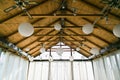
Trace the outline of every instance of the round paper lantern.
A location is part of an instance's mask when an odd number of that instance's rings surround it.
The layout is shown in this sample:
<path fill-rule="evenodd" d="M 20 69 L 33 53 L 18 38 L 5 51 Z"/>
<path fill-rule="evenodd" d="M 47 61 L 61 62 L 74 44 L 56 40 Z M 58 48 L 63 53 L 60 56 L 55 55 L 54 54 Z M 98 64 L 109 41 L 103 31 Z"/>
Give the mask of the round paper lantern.
<path fill-rule="evenodd" d="M 77 46 L 76 51 L 80 51 L 80 48 L 78 47 Z"/>
<path fill-rule="evenodd" d="M 116 25 L 113 29 L 113 33 L 116 37 L 120 37 L 120 24 Z"/>
<path fill-rule="evenodd" d="M 95 25 L 89 24 L 85 24 L 84 26 L 83 24 L 82 30 L 85 34 L 89 34 L 93 32 L 94 26 Z"/>
<path fill-rule="evenodd" d="M 55 30 L 61 31 L 60 30 L 62 29 L 61 25 L 57 23 L 57 24 L 54 25 Z"/>
<path fill-rule="evenodd" d="M 99 53 L 99 49 L 97 48 L 92 48 L 90 51 L 90 53 L 96 55 L 94 54 L 98 55 Z"/>
<path fill-rule="evenodd" d="M 64 52 L 62 48 L 58 48 L 56 52 L 57 52 L 57 54 L 61 56 L 63 53 Z"/>
<path fill-rule="evenodd" d="M 27 37 L 31 36 L 33 34 L 34 30 L 33 26 L 29 23 L 21 23 L 19 26 L 18 31 L 22 36 Z"/>
<path fill-rule="evenodd" d="M 45 48 L 43 46 L 40 50 L 41 53 L 45 53 Z"/>

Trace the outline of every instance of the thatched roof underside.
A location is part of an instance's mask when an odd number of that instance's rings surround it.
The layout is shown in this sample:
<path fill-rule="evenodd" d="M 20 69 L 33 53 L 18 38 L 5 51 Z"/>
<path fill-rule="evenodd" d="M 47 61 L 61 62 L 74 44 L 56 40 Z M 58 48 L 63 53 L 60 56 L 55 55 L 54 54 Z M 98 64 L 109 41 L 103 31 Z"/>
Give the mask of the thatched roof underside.
<path fill-rule="evenodd" d="M 27 6 L 27 9 L 33 18 L 34 19 L 29 19 L 27 15 L 19 8 L 17 8 L 7 13 L 6 14 L 3 10 L 15 4 L 14 0 L 0 0 L 0 36 L 5 38 L 8 41 L 15 44 L 18 47 L 25 51 L 26 48 L 30 48 L 30 52 L 29 50 L 27 53 L 34 57 L 42 53 L 39 51 L 42 46 L 41 45 L 43 42 L 45 45 L 46 50 L 51 48 L 51 47 L 55 45 L 59 42 L 59 38 L 62 34 L 62 42 L 67 45 L 74 49 L 78 46 L 80 47 L 80 53 L 87 57 L 91 56 L 90 49 L 94 47 L 99 48 L 97 49 L 102 49 L 111 44 L 116 42 L 120 39 L 115 36 L 114 35 L 112 31 L 115 25 L 120 23 L 119 22 L 120 18 L 119 13 L 120 15 L 120 9 L 116 9 L 112 8 L 108 13 L 108 21 L 106 21 L 106 15 L 103 14 L 106 14 L 102 12 L 106 6 L 106 4 L 101 3 L 100 0 L 67 0 L 67 9 L 65 9 L 62 13 L 62 10 L 60 10 L 62 0 L 33 0 L 35 1 L 39 4 L 35 5 L 33 5 Z M 24 37 L 19 34 L 18 29 L 19 24 L 24 22 L 28 22 L 31 23 L 34 27 L 34 33 L 32 36 L 28 37 Z M 88 35 L 83 33 L 82 28 L 82 26 L 88 23 L 92 23 L 92 25 L 95 21 L 94 31 L 90 34 Z M 63 19 L 64 21 L 64 25 L 62 29 L 62 33 L 61 35 L 60 31 L 55 30 L 53 26 L 57 23 L 60 23 Z M 79 46 L 82 43 L 86 46 Z M 76 11 L 73 10 L 75 9 Z"/>

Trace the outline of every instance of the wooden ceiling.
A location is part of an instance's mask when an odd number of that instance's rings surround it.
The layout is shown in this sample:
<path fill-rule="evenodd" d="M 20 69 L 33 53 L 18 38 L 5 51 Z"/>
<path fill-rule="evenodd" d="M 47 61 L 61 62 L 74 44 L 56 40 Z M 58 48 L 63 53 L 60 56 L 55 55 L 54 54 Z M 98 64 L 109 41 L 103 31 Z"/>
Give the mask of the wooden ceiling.
<path fill-rule="evenodd" d="M 120 39 L 115 36 L 114 35 L 112 31 L 115 25 L 120 23 L 119 22 L 120 18 L 119 13 L 120 15 L 120 9 L 116 9 L 112 8 L 108 13 L 104 10 L 108 10 L 109 9 L 105 9 L 106 5 L 106 4 L 101 3 L 100 0 L 67 0 L 66 5 L 66 9 L 65 10 L 61 10 L 62 3 L 61 2 L 66 0 L 36 0 L 33 0 L 39 3 L 35 5 L 31 5 L 27 6 L 27 9 L 33 18 L 34 19 L 30 19 L 20 8 L 17 8 L 13 10 L 8 13 L 5 13 L 4 10 L 5 9 L 15 4 L 14 0 L 0 0 L 0 36 L 5 38 L 8 41 L 15 44 L 18 47 L 32 56 L 36 56 L 40 54 L 40 51 L 39 51 L 42 46 L 40 44 L 44 43 L 45 45 L 46 50 L 50 48 L 58 43 L 61 32 L 54 29 L 54 24 L 59 23 L 64 20 L 64 25 L 62 29 L 62 39 L 63 43 L 69 46 L 74 49 L 78 46 L 80 47 L 81 48 L 79 52 L 87 57 L 91 56 L 90 49 L 94 47 L 98 48 L 99 49 L 106 48 L 104 47 L 109 46 L 109 44 L 117 42 Z M 27 22 L 31 23 L 34 27 L 34 33 L 32 36 L 28 37 L 24 37 L 19 34 L 18 29 L 19 24 L 24 23 L 22 22 Z M 88 24 L 86 23 L 91 23 L 91 24 L 95 23 L 94 30 L 91 34 L 87 35 L 83 33 L 81 29 L 83 25 Z M 80 45 L 81 41 L 86 46 L 79 46 Z M 30 48 L 30 51 L 25 51 L 26 48 Z M 108 21 L 106 21 L 106 16 L 108 17 Z"/>

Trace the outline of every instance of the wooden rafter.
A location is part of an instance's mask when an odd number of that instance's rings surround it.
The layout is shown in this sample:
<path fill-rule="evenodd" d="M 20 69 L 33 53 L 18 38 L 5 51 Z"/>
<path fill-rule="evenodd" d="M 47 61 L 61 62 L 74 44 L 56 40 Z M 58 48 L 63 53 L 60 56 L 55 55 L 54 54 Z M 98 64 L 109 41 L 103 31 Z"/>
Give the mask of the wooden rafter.
<path fill-rule="evenodd" d="M 54 28 L 54 26 L 34 26 L 34 28 L 38 28 L 45 29 Z M 62 29 L 73 28 L 81 28 L 83 26 L 66 26 L 61 28 L 64 28 Z"/>
<path fill-rule="evenodd" d="M 92 34 L 93 36 L 99 39 L 108 44 L 109 44 L 111 43 L 106 40 L 94 34 Z"/>
<path fill-rule="evenodd" d="M 87 41 L 100 48 L 104 48 L 102 47 L 93 41 L 90 40 L 84 37 L 80 37 L 82 38 L 87 40 Z M 70 31 L 75 34 L 79 34 L 75 32 L 69 29 L 69 31 Z"/>
<path fill-rule="evenodd" d="M 39 40 L 39 42 L 54 42 L 59 41 L 59 39 L 55 41 L 53 40 L 45 40 L 43 41 L 44 40 Z M 64 40 L 64 39 L 61 41 L 68 42 L 82 42 L 79 40 Z"/>
<path fill-rule="evenodd" d="M 0 21 L 0 24 L 4 22 L 13 18 L 21 14 L 22 13 L 24 12 L 22 11 L 19 12 L 11 16 Z M 42 0 L 44 1 L 40 2 L 36 5 L 34 5 L 26 9 L 29 11 L 29 10 L 34 8 L 42 4 L 47 2 L 48 1 L 50 0 Z"/>
<path fill-rule="evenodd" d="M 30 23 L 33 24 L 34 24 L 39 21 L 45 19 L 43 18 L 38 18 L 38 19 Z M 6 36 L 6 38 L 7 38 L 13 35 L 18 33 L 18 31 L 16 31 Z"/>
<path fill-rule="evenodd" d="M 23 39 L 15 43 L 15 45 L 18 45 L 20 43 L 25 40 L 28 39 L 28 37 L 23 38 Z M 34 33 L 33 35 L 44 30 L 43 29 L 41 29 Z M 31 36 L 32 37 L 32 36 Z M 30 37 L 29 38 L 30 38 Z"/>
<path fill-rule="evenodd" d="M 58 19 L 52 22 L 53 23 L 48 24 L 48 26 L 53 24 L 57 22 L 58 21 L 60 20 Z M 38 40 L 44 38 L 42 37 L 44 36 L 40 37 L 36 40 L 31 43 L 38 41 Z M 31 44 L 30 42 L 29 44 L 21 48 L 23 49 Z M 54 31 L 53 29 L 51 32 L 50 30 L 50 33 Z M 19 44 L 18 42 L 17 46 Z M 47 34 L 49 34 L 48 32 Z"/>
<path fill-rule="evenodd" d="M 65 36 L 63 37 L 68 36 L 91 36 L 89 35 L 81 34 L 77 35 L 69 34 L 63 34 L 62 36 Z M 37 34 L 34 36 L 59 36 L 61 35 L 45 35 Z"/>
<path fill-rule="evenodd" d="M 51 48 L 52 46 L 56 45 L 58 42 L 48 43 L 47 45 L 50 45 L 49 47 L 46 47 L 46 50 Z M 33 53 L 34 57 L 38 56 L 39 55 L 41 54 L 39 52 L 36 54 L 35 55 Z M 51 45 L 50 44 L 51 44 Z"/>
<path fill-rule="evenodd" d="M 100 11 L 103 9 L 99 7 L 94 4 L 90 3 L 86 0 L 78 0 L 82 2 L 83 2 L 87 5 L 91 6 L 91 7 L 96 9 Z M 115 19 L 120 20 L 120 16 L 117 15 L 111 12 L 108 13 L 113 16 L 114 16 Z"/>
<path fill-rule="evenodd" d="M 29 55 L 32 55 L 40 50 L 40 48 L 39 48 L 33 52 L 31 52 L 33 53 Z M 39 53 L 40 53 L 40 52 L 39 51 Z"/>
<path fill-rule="evenodd" d="M 84 51 L 90 54 L 92 54 L 86 50 L 85 49 L 81 47 Z M 75 42 L 70 42 L 73 44 L 77 46 L 77 47 L 79 46 L 73 43 Z M 66 38 L 63 39 L 68 40 Z M 76 39 L 75 38 L 75 40 L 76 40 Z M 63 40 L 63 42 L 64 42 L 64 41 Z"/>
<path fill-rule="evenodd" d="M 77 39 L 74 38 L 74 37 L 69 37 L 76 41 L 76 40 L 78 41 Z M 88 45 L 85 45 L 87 47 L 91 49 L 91 47 L 88 46 Z M 82 40 L 81 41 L 79 40 L 79 43 L 82 42 Z M 65 37 L 64 37 L 65 38 Z M 84 41 L 84 40 L 83 41 Z M 85 40 L 86 41 L 86 40 Z"/>
<path fill-rule="evenodd" d="M 72 45 L 76 45 L 74 43 L 70 43 L 72 44 L 70 45 L 70 44 L 66 42 L 63 43 L 69 46 L 74 49 L 76 48 L 72 46 L 70 46 Z M 86 57 L 90 57 L 84 53 L 80 52 L 82 51 L 76 51 L 78 52 Z M 78 46 L 76 46 L 76 47 L 77 47 Z"/>
<path fill-rule="evenodd" d="M 55 18 L 60 18 L 64 17 L 62 18 L 69 17 L 78 17 L 91 16 L 103 16 L 103 14 L 75 14 L 77 15 L 71 14 L 54 14 L 56 15 L 52 14 L 31 14 L 32 17 L 35 18 L 47 17 L 48 18 L 54 17 Z M 24 16 L 28 16 L 26 15 L 21 15 Z"/>
<path fill-rule="evenodd" d="M 95 26 L 98 26 L 102 29 L 112 34 L 113 35 L 111 30 L 109 30 L 100 25 L 96 23 Z M 94 23 L 94 21 L 92 21 L 86 18 L 81 18 L 84 20 L 85 20 L 90 23 Z"/>
<path fill-rule="evenodd" d="M 99 48 L 103 48 L 97 44 L 96 43 L 91 41 L 84 37 L 80 37 L 84 39 L 85 39 L 91 43 L 99 47 Z M 77 35 L 79 33 L 77 33 L 70 29 L 68 29 L 68 30 Z M 66 21 L 74 25 L 76 25 L 76 24 L 66 19 Z"/>
<path fill-rule="evenodd" d="M 31 43 L 33 43 L 43 38 L 44 37 L 37 37 L 39 38 L 35 40 L 28 44 L 23 47 L 22 48 L 22 49 L 26 48 L 26 47 L 31 45 Z M 53 29 L 47 33 L 45 34 L 48 34 L 54 31 L 54 29 Z"/>

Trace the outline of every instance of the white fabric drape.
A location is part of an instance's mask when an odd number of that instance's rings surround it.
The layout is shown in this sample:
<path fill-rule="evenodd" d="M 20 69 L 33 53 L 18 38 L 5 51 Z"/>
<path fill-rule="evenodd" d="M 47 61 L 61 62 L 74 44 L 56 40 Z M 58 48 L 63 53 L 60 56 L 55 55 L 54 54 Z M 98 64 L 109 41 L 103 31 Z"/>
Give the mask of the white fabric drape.
<path fill-rule="evenodd" d="M 28 66 L 28 62 L 29 61 L 25 60 L 24 59 L 12 54 L 13 53 L 7 52 L 3 52 L 3 56 L 4 54 L 2 61 L 2 63 L 0 71 L 0 80 L 27 80 L 27 74 Z"/>
<path fill-rule="evenodd" d="M 120 59 L 120 50 L 113 52 L 113 55 L 106 56 L 104 57 L 93 61 L 94 69 L 95 76 L 95 80 L 120 80 L 120 61 L 119 63 Z"/>
<path fill-rule="evenodd" d="M 72 80 L 74 79 L 75 80 L 94 80 L 93 74 L 92 65 L 90 61 L 82 62 L 84 61 L 80 62 L 73 62 L 73 65 L 71 65 L 71 62 L 54 62 L 54 61 L 50 63 L 50 64 L 49 66 L 49 62 L 30 62 L 29 73 L 28 80 Z M 72 76 L 74 78 L 72 79 Z"/>

